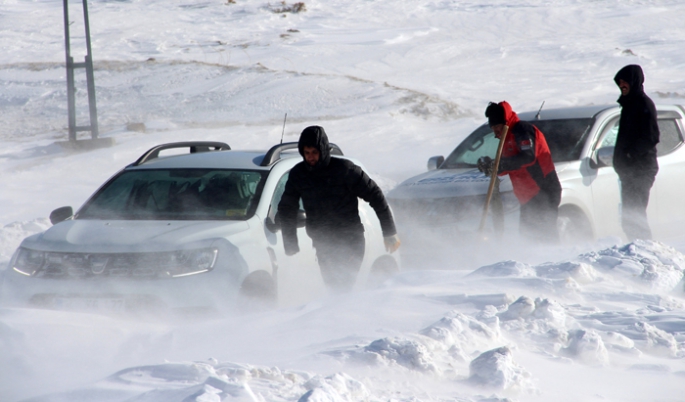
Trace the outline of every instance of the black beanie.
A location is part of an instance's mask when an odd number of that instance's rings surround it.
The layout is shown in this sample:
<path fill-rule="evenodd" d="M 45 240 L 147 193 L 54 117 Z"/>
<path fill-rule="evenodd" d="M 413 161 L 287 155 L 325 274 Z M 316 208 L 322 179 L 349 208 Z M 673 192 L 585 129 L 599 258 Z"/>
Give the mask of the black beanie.
<path fill-rule="evenodd" d="M 499 124 L 506 124 L 504 107 L 498 103 L 490 102 L 485 111 L 485 115 L 488 119 L 488 123 L 490 127 Z"/>

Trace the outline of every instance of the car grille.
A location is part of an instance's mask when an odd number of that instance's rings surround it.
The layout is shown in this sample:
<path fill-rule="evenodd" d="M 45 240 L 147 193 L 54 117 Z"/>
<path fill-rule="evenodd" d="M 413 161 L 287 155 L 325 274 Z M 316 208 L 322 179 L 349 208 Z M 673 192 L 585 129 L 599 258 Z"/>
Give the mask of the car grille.
<path fill-rule="evenodd" d="M 22 275 L 33 277 L 60 278 L 140 278 L 181 277 L 204 273 L 212 270 L 217 260 L 218 249 L 214 248 L 181 249 L 176 251 L 158 252 L 116 253 L 89 253 L 47 252 L 20 247 L 12 262 L 13 270 Z"/>
<path fill-rule="evenodd" d="M 397 219 L 400 224 L 408 224 L 422 226 L 450 226 L 463 224 L 467 221 L 480 217 L 485 200 L 485 195 L 477 195 L 477 196 L 442 198 L 432 199 L 428 198 L 424 199 L 394 199 L 390 201 Z"/>
<path fill-rule="evenodd" d="M 479 195 L 443 198 L 407 199 L 394 199 L 390 200 L 394 213 L 399 224 L 404 226 L 423 227 L 450 227 L 455 230 L 467 232 L 477 230 L 482 214 L 486 197 L 483 193 Z M 501 196 L 505 215 L 514 211 L 518 208 L 518 202 L 512 192 L 504 192 Z"/>
<path fill-rule="evenodd" d="M 44 268 L 38 272 L 36 277 L 58 277 L 81 278 L 103 277 L 120 278 L 153 278 L 165 274 L 170 262 L 170 253 L 107 254 L 56 253 L 47 253 Z"/>
<path fill-rule="evenodd" d="M 60 278 L 80 278 L 84 279 L 93 278 L 123 278 L 140 279 L 166 277 L 170 268 L 179 264 L 174 258 L 174 253 L 161 253 L 96 254 L 74 253 L 47 253 L 43 267 L 36 273 L 35 277 Z"/>

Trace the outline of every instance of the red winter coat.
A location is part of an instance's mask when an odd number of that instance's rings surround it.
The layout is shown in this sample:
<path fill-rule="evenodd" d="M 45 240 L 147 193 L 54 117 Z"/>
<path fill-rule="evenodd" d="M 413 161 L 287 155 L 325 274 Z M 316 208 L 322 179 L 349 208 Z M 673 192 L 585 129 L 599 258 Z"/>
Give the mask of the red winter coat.
<path fill-rule="evenodd" d="M 508 103 L 504 101 L 499 103 L 504 107 L 506 123 L 509 127 L 508 133 L 506 137 L 498 172 L 499 176 L 508 174 L 512 182 L 514 193 L 522 205 L 526 203 L 542 191 L 548 192 L 556 197 L 560 196 L 561 188 L 552 159 L 551 154 L 543 133 L 535 126 L 527 122 L 521 121 Z"/>

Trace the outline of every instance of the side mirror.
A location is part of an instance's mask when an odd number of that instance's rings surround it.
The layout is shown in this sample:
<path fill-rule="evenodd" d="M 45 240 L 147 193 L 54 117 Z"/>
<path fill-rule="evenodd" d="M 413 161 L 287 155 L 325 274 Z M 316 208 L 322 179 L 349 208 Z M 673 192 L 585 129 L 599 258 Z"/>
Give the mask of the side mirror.
<path fill-rule="evenodd" d="M 73 216 L 73 210 L 71 206 L 65 206 L 52 211 L 49 217 L 50 221 L 54 225 L 63 221 L 64 221 Z"/>
<path fill-rule="evenodd" d="M 591 167 L 597 169 L 597 168 L 613 166 L 613 162 L 614 148 L 613 146 L 609 147 L 604 147 L 597 150 L 596 155 L 597 161 L 595 164 L 591 159 Z"/>
<path fill-rule="evenodd" d="M 273 233 L 279 232 L 277 231 L 280 230 L 280 224 L 277 224 L 271 217 L 267 217 L 264 222 L 266 229 Z"/>
<path fill-rule="evenodd" d="M 442 156 L 434 156 L 428 159 L 427 166 L 428 170 L 430 171 L 438 169 L 440 165 L 444 162 L 445 158 Z"/>

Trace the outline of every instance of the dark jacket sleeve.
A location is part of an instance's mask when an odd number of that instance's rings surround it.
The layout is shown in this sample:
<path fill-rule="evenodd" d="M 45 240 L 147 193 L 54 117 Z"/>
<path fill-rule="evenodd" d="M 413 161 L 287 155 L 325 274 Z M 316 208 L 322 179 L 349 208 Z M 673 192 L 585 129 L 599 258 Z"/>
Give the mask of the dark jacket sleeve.
<path fill-rule="evenodd" d="M 535 161 L 535 127 L 528 123 L 520 121 L 514 126 L 509 134 L 514 136 L 519 153 L 511 157 L 501 158 L 498 173 L 514 171 L 532 163 Z"/>
<path fill-rule="evenodd" d="M 637 116 L 635 117 L 636 127 L 633 128 L 634 132 L 634 140 L 629 150 L 630 154 L 640 157 L 646 154 L 656 146 L 659 141 L 659 130 L 657 120 L 657 113 L 654 104 L 649 99 L 645 99 L 642 103 L 641 107 L 636 111 Z"/>
<path fill-rule="evenodd" d="M 347 184 L 351 191 L 358 197 L 369 203 L 376 213 L 381 225 L 382 232 L 384 237 L 394 236 L 397 232 L 391 210 L 380 188 L 359 166 L 352 164 L 352 168 L 348 170 L 346 177 Z"/>
<path fill-rule="evenodd" d="M 299 208 L 300 198 L 300 194 L 295 184 L 297 172 L 293 169 L 290 174 L 286 183 L 283 195 L 278 205 L 278 219 L 280 223 L 285 251 L 293 253 L 299 251 L 297 232 L 297 215 Z"/>

